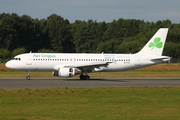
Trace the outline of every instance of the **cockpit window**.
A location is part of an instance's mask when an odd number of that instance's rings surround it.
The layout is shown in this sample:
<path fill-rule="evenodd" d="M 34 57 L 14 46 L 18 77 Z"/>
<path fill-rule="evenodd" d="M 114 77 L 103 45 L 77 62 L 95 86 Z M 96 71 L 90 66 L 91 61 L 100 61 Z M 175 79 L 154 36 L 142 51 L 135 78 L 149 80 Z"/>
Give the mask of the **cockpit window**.
<path fill-rule="evenodd" d="M 14 58 L 11 60 L 16 60 L 20 61 L 22 59 L 20 58 Z"/>

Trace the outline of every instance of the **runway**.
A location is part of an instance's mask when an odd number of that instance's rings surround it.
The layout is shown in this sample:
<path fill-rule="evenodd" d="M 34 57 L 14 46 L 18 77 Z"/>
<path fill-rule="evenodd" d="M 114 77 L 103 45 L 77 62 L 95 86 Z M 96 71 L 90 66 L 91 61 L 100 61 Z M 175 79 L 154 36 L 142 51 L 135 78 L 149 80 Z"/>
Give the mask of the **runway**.
<path fill-rule="evenodd" d="M 56 79 L 49 78 L 51 79 L 43 78 L 39 78 L 35 79 L 35 78 L 30 80 L 22 79 L 0 79 L 0 89 L 16 89 L 35 88 L 66 88 L 64 87 L 73 88 L 85 88 L 104 87 L 120 87 L 147 86 L 180 86 L 180 78 L 124 78 L 114 79 L 104 78 L 100 79 L 82 80 L 70 78 L 65 79 L 63 78 L 54 78 Z"/>

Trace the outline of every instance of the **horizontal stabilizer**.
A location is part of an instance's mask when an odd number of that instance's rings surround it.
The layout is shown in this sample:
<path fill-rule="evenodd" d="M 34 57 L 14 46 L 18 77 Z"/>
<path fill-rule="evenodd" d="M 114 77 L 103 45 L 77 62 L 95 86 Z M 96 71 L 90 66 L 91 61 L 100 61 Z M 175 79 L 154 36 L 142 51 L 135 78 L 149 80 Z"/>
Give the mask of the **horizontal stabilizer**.
<path fill-rule="evenodd" d="M 169 60 L 173 57 L 165 56 L 161 56 L 157 57 L 154 57 L 149 60 L 155 61 L 153 60 L 160 60 L 167 61 L 171 61 Z"/>

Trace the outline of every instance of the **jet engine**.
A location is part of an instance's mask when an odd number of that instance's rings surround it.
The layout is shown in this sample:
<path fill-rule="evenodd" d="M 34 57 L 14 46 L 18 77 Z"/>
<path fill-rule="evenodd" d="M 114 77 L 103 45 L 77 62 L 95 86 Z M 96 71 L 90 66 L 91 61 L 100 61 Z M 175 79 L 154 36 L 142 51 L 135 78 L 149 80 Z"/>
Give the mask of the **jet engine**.
<path fill-rule="evenodd" d="M 76 74 L 75 69 L 76 68 L 59 68 L 59 70 L 57 70 L 53 71 L 53 75 L 55 76 L 68 77 L 72 77 Z"/>

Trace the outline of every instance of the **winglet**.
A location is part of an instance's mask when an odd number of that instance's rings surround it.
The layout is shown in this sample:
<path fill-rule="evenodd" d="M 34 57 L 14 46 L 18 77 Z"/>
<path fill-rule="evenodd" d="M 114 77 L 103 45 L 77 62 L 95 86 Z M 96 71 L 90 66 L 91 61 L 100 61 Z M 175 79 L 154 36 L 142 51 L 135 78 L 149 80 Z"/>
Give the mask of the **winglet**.
<path fill-rule="evenodd" d="M 137 54 L 148 56 L 161 56 L 162 54 L 166 39 L 168 31 L 168 28 L 160 28 L 149 41 L 142 49 L 141 51 L 137 53 Z"/>

